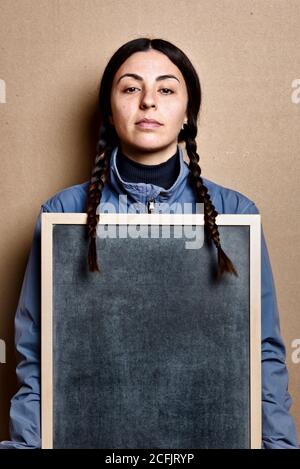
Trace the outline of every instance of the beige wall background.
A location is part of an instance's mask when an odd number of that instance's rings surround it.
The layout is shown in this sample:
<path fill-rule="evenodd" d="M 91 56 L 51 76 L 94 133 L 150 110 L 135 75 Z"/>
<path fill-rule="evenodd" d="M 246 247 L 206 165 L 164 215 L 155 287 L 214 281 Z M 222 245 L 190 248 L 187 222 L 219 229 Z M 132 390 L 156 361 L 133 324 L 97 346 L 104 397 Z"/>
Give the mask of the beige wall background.
<path fill-rule="evenodd" d="M 260 210 L 274 276 L 281 319 L 281 329 L 286 346 L 289 375 L 289 389 L 293 397 L 292 411 L 300 433 L 300 351 L 300 342 L 299 223 L 300 65 L 300 1 L 293 0 L 142 0 L 0 0 L 0 135 L 1 162 L 0 181 L 1 209 L 0 279 L 0 339 L 6 343 L 5 363 L 0 364 L 0 440 L 8 438 L 8 418 L 10 399 L 17 389 L 15 373 L 14 318 L 32 239 L 34 224 L 41 204 L 60 189 L 89 180 L 91 160 L 94 156 L 94 115 L 100 78 L 108 59 L 121 44 L 139 36 L 161 37 L 175 43 L 187 53 L 199 73 L 203 94 L 202 108 L 197 139 L 203 176 L 225 186 L 239 191 L 255 201 Z"/>

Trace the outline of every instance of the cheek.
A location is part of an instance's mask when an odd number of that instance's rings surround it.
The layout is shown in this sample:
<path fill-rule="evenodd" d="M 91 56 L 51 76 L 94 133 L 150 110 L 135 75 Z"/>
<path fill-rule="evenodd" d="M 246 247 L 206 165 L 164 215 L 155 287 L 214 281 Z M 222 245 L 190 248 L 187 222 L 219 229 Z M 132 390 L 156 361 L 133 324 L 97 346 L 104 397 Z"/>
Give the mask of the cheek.
<path fill-rule="evenodd" d="M 116 106 L 116 111 L 117 119 L 120 125 L 123 127 L 124 127 L 131 122 L 130 121 L 132 114 L 132 110 L 130 104 L 126 103 L 119 103 L 117 107 Z"/>
<path fill-rule="evenodd" d="M 172 126 L 180 128 L 184 119 L 185 111 L 182 107 L 183 106 L 170 106 L 167 113 L 168 117 L 168 121 L 170 122 Z"/>
<path fill-rule="evenodd" d="M 181 102 L 178 102 L 174 100 L 172 103 L 171 99 L 168 103 L 166 103 L 165 111 L 169 114 L 170 118 L 172 118 L 173 121 L 176 120 L 180 121 L 184 115 L 185 111 L 185 108 Z"/>

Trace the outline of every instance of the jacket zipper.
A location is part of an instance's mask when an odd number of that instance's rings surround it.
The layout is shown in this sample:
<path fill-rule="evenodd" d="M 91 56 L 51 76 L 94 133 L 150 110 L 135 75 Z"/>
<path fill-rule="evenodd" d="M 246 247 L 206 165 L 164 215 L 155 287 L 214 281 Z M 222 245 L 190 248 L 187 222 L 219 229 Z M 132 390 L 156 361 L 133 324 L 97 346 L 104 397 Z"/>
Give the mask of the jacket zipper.
<path fill-rule="evenodd" d="M 149 201 L 148 199 L 147 205 L 148 213 L 153 213 L 155 211 L 155 207 L 154 205 L 155 199 L 150 199 Z"/>

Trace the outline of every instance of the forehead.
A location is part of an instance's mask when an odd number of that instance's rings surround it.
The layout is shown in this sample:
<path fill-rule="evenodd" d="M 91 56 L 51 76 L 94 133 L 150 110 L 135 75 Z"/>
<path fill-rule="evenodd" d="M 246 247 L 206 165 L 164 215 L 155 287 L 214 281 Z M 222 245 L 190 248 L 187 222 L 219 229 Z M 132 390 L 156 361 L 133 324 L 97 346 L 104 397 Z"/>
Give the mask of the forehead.
<path fill-rule="evenodd" d="M 182 74 L 178 67 L 164 54 L 158 51 L 154 50 L 148 50 L 150 51 L 137 52 L 131 55 L 120 67 L 116 73 L 114 79 L 114 83 L 117 81 L 119 77 L 125 73 L 135 73 L 139 75 L 145 79 L 155 79 L 158 75 L 171 74 L 176 75 L 182 84 L 184 79 Z"/>

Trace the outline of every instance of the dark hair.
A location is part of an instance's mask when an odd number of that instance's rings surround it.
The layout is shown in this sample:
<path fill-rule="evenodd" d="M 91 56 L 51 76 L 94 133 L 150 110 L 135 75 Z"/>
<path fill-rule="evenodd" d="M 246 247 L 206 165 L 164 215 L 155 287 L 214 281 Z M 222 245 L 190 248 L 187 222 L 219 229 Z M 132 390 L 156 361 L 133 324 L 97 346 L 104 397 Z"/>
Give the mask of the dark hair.
<path fill-rule="evenodd" d="M 113 125 L 110 124 L 111 106 L 110 98 L 113 79 L 118 69 L 128 57 L 137 52 L 154 49 L 163 53 L 179 68 L 185 80 L 188 96 L 187 122 L 178 134 L 178 143 L 185 141 L 186 149 L 189 159 L 189 180 L 195 192 L 196 202 L 204 203 L 204 228 L 209 241 L 213 241 L 217 249 L 218 257 L 218 276 L 226 271 L 238 275 L 232 263 L 221 248 L 219 232 L 215 219 L 218 214 L 210 198 L 208 190 L 205 186 L 201 177 L 201 169 L 198 163 L 199 159 L 196 142 L 197 128 L 197 119 L 201 103 L 201 90 L 199 78 L 196 71 L 187 56 L 178 47 L 163 39 L 152 39 L 143 37 L 132 40 L 124 44 L 113 54 L 104 71 L 99 89 L 99 121 L 98 138 L 96 146 L 96 155 L 88 188 L 86 209 L 87 215 L 87 230 L 89 239 L 88 258 L 88 263 L 90 272 L 100 271 L 97 262 L 96 239 L 96 231 L 99 220 L 99 214 L 97 210 L 108 174 L 111 154 L 114 147 L 119 144 L 119 138 Z"/>

